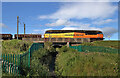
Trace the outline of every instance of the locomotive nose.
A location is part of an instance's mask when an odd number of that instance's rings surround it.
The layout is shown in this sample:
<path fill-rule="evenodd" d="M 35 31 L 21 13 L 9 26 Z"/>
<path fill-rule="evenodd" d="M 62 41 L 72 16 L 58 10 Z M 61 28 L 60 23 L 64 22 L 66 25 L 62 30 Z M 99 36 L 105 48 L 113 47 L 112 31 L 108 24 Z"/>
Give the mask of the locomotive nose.
<path fill-rule="evenodd" d="M 98 34 L 98 38 L 103 38 L 103 34 Z"/>

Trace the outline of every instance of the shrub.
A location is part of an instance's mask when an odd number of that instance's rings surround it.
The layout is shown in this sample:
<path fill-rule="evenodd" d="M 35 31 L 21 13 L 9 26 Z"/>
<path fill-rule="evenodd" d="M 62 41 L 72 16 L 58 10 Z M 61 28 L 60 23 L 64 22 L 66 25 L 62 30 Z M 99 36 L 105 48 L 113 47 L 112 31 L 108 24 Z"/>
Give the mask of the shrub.
<path fill-rule="evenodd" d="M 51 75 L 51 72 L 49 71 L 53 56 L 50 54 L 54 52 L 49 51 L 51 50 L 47 48 L 48 49 L 44 48 L 40 48 L 39 50 L 35 51 L 34 52 L 32 56 L 31 67 L 30 74 L 29 72 L 30 76 L 47 76 Z"/>
<path fill-rule="evenodd" d="M 52 46 L 52 42 L 45 42 L 44 44 L 44 48 L 48 50 L 50 52 L 56 52 L 56 49 Z"/>
<path fill-rule="evenodd" d="M 67 52 L 79 52 L 77 50 L 70 48 L 66 46 L 62 46 L 61 48 L 57 49 L 58 53 Z"/>
<path fill-rule="evenodd" d="M 49 68 L 48 70 L 47 66 L 43 65 L 40 61 L 39 59 L 35 58 L 31 60 L 31 65 L 30 76 L 49 76 Z"/>
<path fill-rule="evenodd" d="M 49 52 L 47 49 L 41 48 L 39 49 L 33 53 L 32 58 L 42 58 L 42 57 L 47 55 Z"/>
<path fill-rule="evenodd" d="M 27 51 L 27 49 L 29 46 L 30 45 L 23 43 L 25 44 L 20 45 L 20 51 Z"/>
<path fill-rule="evenodd" d="M 10 40 L 2 41 L 2 53 L 10 53 L 17 54 L 22 53 L 27 51 L 32 44 L 32 42 L 28 41 L 18 40 L 14 39 L 16 40 Z"/>

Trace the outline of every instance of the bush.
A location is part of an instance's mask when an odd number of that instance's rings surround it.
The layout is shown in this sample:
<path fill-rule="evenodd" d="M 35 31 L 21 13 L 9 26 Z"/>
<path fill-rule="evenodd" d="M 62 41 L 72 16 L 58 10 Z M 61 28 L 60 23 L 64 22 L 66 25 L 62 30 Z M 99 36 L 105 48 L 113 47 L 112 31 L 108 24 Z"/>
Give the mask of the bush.
<path fill-rule="evenodd" d="M 18 40 L 14 39 L 16 40 L 8 40 L 2 41 L 2 53 L 9 53 L 18 54 L 26 52 L 30 47 L 32 44 L 32 42 L 28 41 Z"/>
<path fill-rule="evenodd" d="M 39 50 L 35 51 L 34 52 L 32 56 L 31 64 L 31 68 L 30 73 L 27 73 L 31 75 L 29 76 L 50 76 L 51 74 L 50 70 L 49 72 L 51 61 L 52 63 L 52 57 L 53 59 L 52 53 L 53 53 L 55 52 L 51 52 L 51 51 L 48 47 L 47 49 L 45 48 L 40 48 Z"/>
<path fill-rule="evenodd" d="M 66 46 L 62 46 L 62 47 L 58 49 L 57 47 L 57 49 L 58 53 L 67 52 L 79 52 L 77 50 L 70 48 Z"/>
<path fill-rule="evenodd" d="M 30 45 L 23 43 L 25 44 L 20 45 L 20 51 L 27 51 L 27 49 L 29 46 Z"/>
<path fill-rule="evenodd" d="M 44 44 L 44 48 L 48 50 L 50 52 L 56 52 L 56 49 L 52 46 L 52 42 L 45 42 Z"/>
<path fill-rule="evenodd" d="M 33 53 L 32 58 L 39 58 L 39 59 L 43 57 L 44 56 L 48 55 L 49 53 L 49 51 L 47 49 L 41 48 L 39 49 Z"/>
<path fill-rule="evenodd" d="M 35 58 L 31 60 L 31 65 L 30 76 L 49 76 L 49 69 L 46 67 L 48 66 L 46 66 L 40 62 L 40 60 L 36 58 Z"/>

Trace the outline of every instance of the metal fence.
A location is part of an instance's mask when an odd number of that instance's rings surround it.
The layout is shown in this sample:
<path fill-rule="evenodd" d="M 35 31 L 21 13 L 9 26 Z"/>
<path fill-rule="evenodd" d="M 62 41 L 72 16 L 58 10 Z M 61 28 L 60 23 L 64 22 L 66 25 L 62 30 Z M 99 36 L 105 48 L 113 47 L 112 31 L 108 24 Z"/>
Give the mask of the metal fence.
<path fill-rule="evenodd" d="M 81 45 L 77 46 L 71 46 L 69 47 L 77 50 L 80 52 L 98 52 L 111 53 L 119 53 L 118 49 L 119 50 L 120 49 L 108 48 L 110 47 L 97 46 L 88 46 L 84 45 Z"/>
<path fill-rule="evenodd" d="M 2 54 L 1 56 L 3 61 L 2 62 L 2 71 L 6 73 L 10 73 L 14 75 L 20 75 L 22 73 L 22 69 L 26 68 L 29 69 L 30 67 L 30 60 L 32 56 L 32 53 L 40 48 L 43 48 L 44 46 L 44 44 L 38 43 L 33 43 L 31 47 L 30 47 L 28 51 L 22 54 Z"/>
<path fill-rule="evenodd" d="M 21 68 L 19 68 L 20 64 L 20 55 L 12 54 L 2 54 L 2 60 L 3 58 L 2 65 L 2 71 L 6 73 L 10 73 L 18 75 L 20 73 L 19 69 Z"/>

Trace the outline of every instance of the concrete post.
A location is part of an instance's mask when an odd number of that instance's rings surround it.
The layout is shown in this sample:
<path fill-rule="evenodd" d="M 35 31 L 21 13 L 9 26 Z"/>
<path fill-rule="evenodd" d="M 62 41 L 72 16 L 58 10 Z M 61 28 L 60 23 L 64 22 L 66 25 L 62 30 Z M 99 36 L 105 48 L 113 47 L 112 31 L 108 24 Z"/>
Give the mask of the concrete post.
<path fill-rule="evenodd" d="M 69 47 L 69 42 L 67 42 L 67 47 Z"/>
<path fill-rule="evenodd" d="M 81 40 L 82 44 L 84 41 L 82 37 Z"/>
<path fill-rule="evenodd" d="M 62 38 L 62 42 L 65 42 L 65 38 Z"/>
<path fill-rule="evenodd" d="M 56 42 L 59 41 L 58 38 L 56 38 Z"/>
<path fill-rule="evenodd" d="M 88 42 L 90 42 L 90 38 L 88 38 Z"/>
<path fill-rule="evenodd" d="M 75 42 L 77 42 L 77 38 L 75 38 Z"/>

